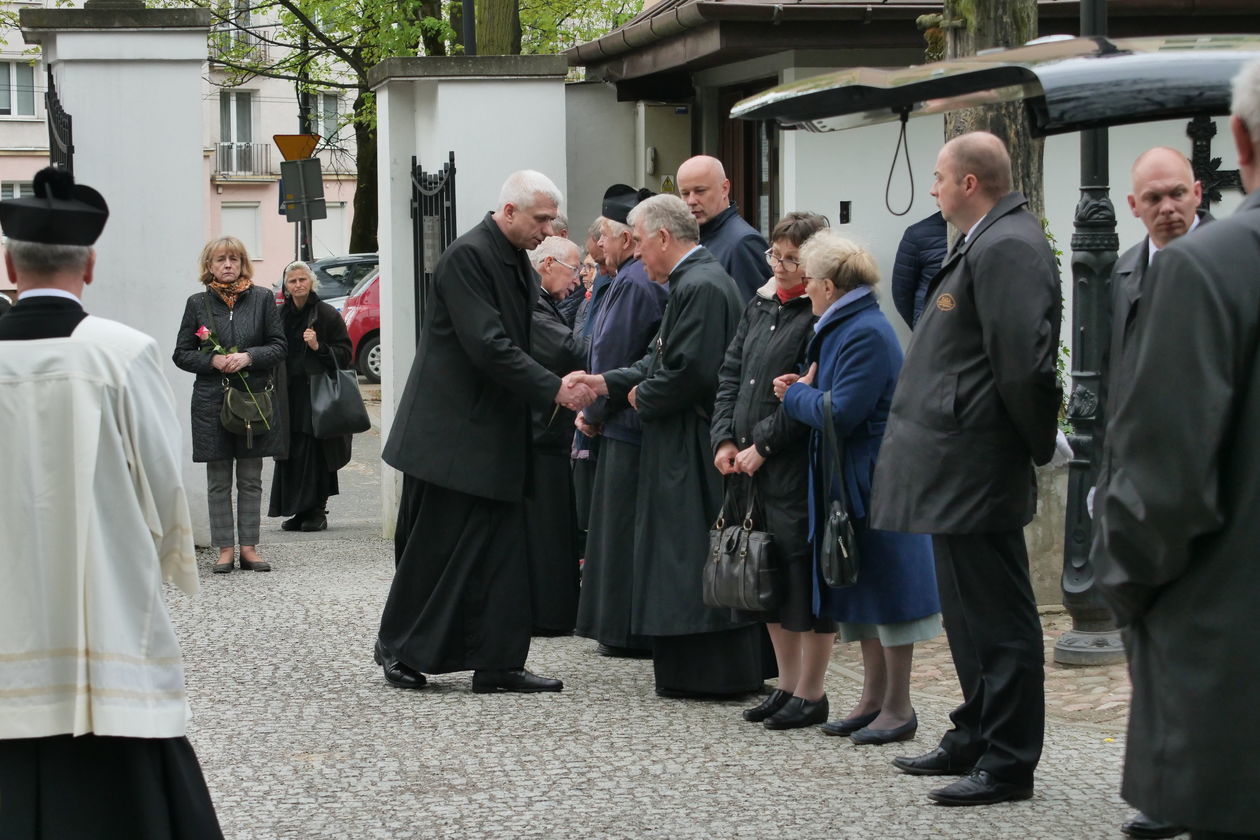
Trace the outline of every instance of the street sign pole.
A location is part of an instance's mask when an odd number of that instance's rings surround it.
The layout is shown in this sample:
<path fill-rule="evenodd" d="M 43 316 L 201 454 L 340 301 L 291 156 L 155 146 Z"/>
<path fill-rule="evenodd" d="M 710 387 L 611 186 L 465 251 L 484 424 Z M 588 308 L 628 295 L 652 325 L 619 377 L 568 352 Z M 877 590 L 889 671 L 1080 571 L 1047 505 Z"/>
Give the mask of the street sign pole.
<path fill-rule="evenodd" d="M 312 256 L 312 221 L 327 218 L 327 213 L 323 190 L 322 173 L 319 159 L 312 156 L 321 138 L 316 134 L 307 133 L 294 135 L 274 135 L 273 139 L 285 160 L 281 165 L 281 211 L 289 221 L 295 223 L 295 252 L 298 259 L 308 262 Z"/>

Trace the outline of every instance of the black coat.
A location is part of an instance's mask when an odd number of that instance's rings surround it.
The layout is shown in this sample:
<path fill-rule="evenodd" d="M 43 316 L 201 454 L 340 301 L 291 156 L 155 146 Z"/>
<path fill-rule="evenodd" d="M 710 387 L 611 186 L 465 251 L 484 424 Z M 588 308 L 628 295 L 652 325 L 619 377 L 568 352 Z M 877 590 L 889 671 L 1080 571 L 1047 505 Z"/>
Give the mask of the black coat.
<path fill-rule="evenodd" d="M 557 302 L 545 293 L 540 293 L 534 309 L 531 339 L 531 355 L 548 370 L 560 376 L 583 368 L 587 353 L 587 341 L 580 339 L 566 322 Z M 535 407 L 533 413 L 533 440 L 536 447 L 557 454 L 569 454 L 575 428 L 575 412 L 553 403 L 551 407 Z"/>
<path fill-rule="evenodd" d="M 239 295 L 232 310 L 213 292 L 201 291 L 189 297 L 179 329 L 172 358 L 177 368 L 197 374 L 191 400 L 191 425 L 194 463 L 237 458 L 282 457 L 287 453 L 288 435 L 281 410 L 277 412 L 270 431 L 254 433 L 253 446 L 247 449 L 245 437 L 230 434 L 220 423 L 224 380 L 234 387 L 242 387 L 238 374 L 225 375 L 213 368 L 210 353 L 204 351 L 195 333 L 201 325 L 209 326 L 225 348 L 237 347 L 251 356 L 252 364 L 244 370 L 250 374 L 247 380 L 251 392 L 273 387 L 273 403 L 277 400 L 274 373 L 287 354 L 287 347 L 274 294 L 264 287 L 254 286 Z"/>
<path fill-rule="evenodd" d="M 710 251 L 724 269 L 735 280 L 740 301 L 744 303 L 750 301 L 772 272 L 765 256 L 768 245 L 764 237 L 740 216 L 736 205 L 732 204 L 724 210 L 700 226 L 700 244 Z"/>
<path fill-rule="evenodd" d="M 1061 314 L 1061 295 L 1056 261 L 1038 219 L 1024 209 L 1027 200 L 1015 191 L 1002 197 L 946 262 L 929 289 L 927 306 L 916 326 L 896 388 L 872 488 L 872 526 L 884 530 L 937 534 L 982 533 L 1015 530 L 1030 522 L 1036 510 L 1035 464 L 1048 463 L 1054 451 L 1061 394 L 1055 377 Z"/>
<path fill-rule="evenodd" d="M 385 463 L 413 477 L 458 492 L 501 501 L 519 501 L 525 495 L 532 436 L 531 408 L 551 406 L 561 379 L 530 357 L 531 317 L 540 288 L 524 251 L 509 244 L 489 212 L 482 222 L 455 240 L 439 258 L 431 286 L 425 289 L 427 305 L 416 355 L 382 454 Z"/>
<path fill-rule="evenodd" d="M 1127 801 L 1158 818 L 1206 831 L 1251 835 L 1260 823 L 1260 765 L 1245 759 L 1260 750 L 1260 731 L 1250 722 L 1260 702 L 1260 628 L 1256 616 L 1256 597 L 1260 590 L 1260 481 L 1260 282 L 1260 193 L 1252 192 L 1233 215 L 1176 240 L 1159 253 L 1146 272 L 1139 315 L 1126 354 L 1133 353 L 1133 378 L 1117 401 L 1108 429 L 1114 469 L 1100 506 L 1105 550 L 1097 565 L 1099 587 L 1125 628 L 1133 691 L 1122 793 Z"/>
<path fill-rule="evenodd" d="M 781 305 L 776 295 L 776 283 L 772 278 L 746 306 L 719 372 L 710 437 L 714 452 L 727 439 L 741 449 L 753 444 L 766 461 L 755 475 L 763 505 L 784 508 L 803 521 L 808 497 L 807 443 L 810 429 L 789 417 L 771 389 L 775 376 L 799 371 L 811 338 L 815 320 L 809 299 L 803 295 Z"/>
<path fill-rule="evenodd" d="M 342 316 L 336 309 L 321 300 L 312 291 L 305 306 L 298 311 L 290 298 L 286 300 L 280 311 L 289 354 L 277 372 L 277 393 L 287 395 L 284 402 L 285 422 L 291 437 L 301 434 L 312 434 L 309 376 L 327 374 L 338 369 L 349 369 L 351 364 L 352 345 Z M 318 440 L 329 470 L 338 470 L 351 459 L 352 435 Z M 320 349 L 312 351 L 302 338 L 305 329 L 314 327 Z"/>
<path fill-rule="evenodd" d="M 892 271 L 891 282 L 892 299 L 898 312 L 909 327 L 913 328 L 923 311 L 928 287 L 943 263 L 947 250 L 947 226 L 940 211 L 907 227 L 899 244 Z"/>

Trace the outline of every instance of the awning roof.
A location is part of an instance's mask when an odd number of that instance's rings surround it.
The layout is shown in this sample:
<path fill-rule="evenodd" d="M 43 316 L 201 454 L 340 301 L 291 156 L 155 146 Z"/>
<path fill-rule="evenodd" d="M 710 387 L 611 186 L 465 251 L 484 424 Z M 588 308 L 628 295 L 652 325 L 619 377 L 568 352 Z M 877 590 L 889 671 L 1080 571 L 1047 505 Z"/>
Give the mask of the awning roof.
<path fill-rule="evenodd" d="M 821 75 L 776 87 L 736 104 L 732 117 L 777 121 L 783 125 L 817 131 L 831 131 L 897 120 L 904 110 L 911 116 L 933 114 L 997 102 L 1027 100 L 1033 134 L 1048 135 L 1128 123 L 1228 112 L 1231 80 L 1245 62 L 1260 57 L 1260 35 L 1189 35 L 1130 39 L 1071 38 L 901 69 L 855 68 Z"/>

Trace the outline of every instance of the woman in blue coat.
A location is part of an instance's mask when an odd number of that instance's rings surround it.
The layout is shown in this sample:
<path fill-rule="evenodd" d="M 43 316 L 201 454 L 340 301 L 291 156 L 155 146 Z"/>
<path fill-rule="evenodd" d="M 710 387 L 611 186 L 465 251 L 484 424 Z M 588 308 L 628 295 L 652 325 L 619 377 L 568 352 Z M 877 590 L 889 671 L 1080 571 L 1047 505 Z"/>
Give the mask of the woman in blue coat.
<path fill-rule="evenodd" d="M 838 620 L 842 641 L 860 641 L 864 667 L 863 695 L 845 718 L 822 727 L 829 734 L 850 736 L 856 744 L 878 744 L 911 739 L 917 730 L 917 719 L 909 698 L 909 681 L 914 643 L 934 637 L 940 633 L 939 603 L 930 540 L 927 536 L 868 529 L 866 523 L 870 489 L 883 431 L 903 356 L 900 345 L 873 292 L 880 275 L 871 254 L 831 231 L 820 231 L 800 249 L 806 273 L 806 291 L 818 320 L 806 358 L 810 370 L 803 378 L 790 373 L 775 380 L 775 388 L 789 417 L 810 426 L 810 529 L 816 557 L 826 508 L 836 489 L 821 487 L 823 470 L 821 440 L 824 396 L 830 393 L 836 436 L 843 450 L 841 472 L 859 547 L 859 573 L 856 585 L 841 590 L 827 587 L 814 563 L 814 614 Z"/>

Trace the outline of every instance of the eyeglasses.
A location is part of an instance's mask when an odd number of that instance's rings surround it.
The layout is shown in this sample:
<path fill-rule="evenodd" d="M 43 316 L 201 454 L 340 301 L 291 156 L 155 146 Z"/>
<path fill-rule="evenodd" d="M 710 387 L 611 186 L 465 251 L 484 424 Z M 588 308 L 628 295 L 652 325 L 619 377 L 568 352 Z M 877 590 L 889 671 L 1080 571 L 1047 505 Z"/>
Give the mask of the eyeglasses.
<path fill-rule="evenodd" d="M 599 269 L 595 264 L 583 263 L 579 270 L 579 274 L 584 275 L 593 274 Z"/>
<path fill-rule="evenodd" d="M 793 272 L 800 268 L 801 263 L 799 259 L 784 259 L 774 256 L 773 249 L 769 249 L 764 252 L 767 262 L 773 267 L 780 265 L 784 267 L 786 271 Z"/>
<path fill-rule="evenodd" d="M 570 270 L 574 276 L 579 276 L 582 270 L 580 266 L 570 265 L 558 259 L 553 257 L 554 262 Z"/>

